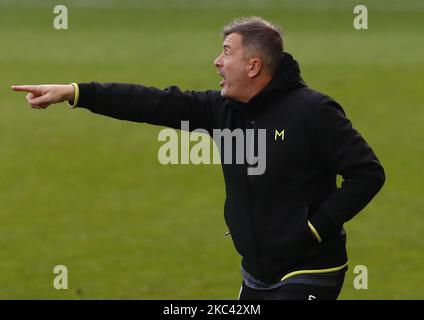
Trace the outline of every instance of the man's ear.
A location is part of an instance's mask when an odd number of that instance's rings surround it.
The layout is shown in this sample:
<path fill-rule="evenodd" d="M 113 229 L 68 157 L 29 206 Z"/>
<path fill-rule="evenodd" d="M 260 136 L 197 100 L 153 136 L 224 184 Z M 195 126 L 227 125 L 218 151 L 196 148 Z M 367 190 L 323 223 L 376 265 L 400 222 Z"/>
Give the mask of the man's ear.
<path fill-rule="evenodd" d="M 248 73 L 248 77 L 251 78 L 258 76 L 262 68 L 262 63 L 261 59 L 257 58 L 251 58 L 249 61 Z"/>

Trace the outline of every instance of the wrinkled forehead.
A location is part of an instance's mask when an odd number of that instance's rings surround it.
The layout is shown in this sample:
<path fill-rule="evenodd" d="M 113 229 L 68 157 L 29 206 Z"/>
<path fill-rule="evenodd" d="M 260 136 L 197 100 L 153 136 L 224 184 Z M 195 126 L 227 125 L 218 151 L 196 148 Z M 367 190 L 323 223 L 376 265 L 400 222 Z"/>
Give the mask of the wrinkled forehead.
<path fill-rule="evenodd" d="M 231 33 L 224 39 L 223 43 L 223 47 L 235 50 L 241 48 L 242 46 L 242 36 L 239 34 L 235 33 Z"/>

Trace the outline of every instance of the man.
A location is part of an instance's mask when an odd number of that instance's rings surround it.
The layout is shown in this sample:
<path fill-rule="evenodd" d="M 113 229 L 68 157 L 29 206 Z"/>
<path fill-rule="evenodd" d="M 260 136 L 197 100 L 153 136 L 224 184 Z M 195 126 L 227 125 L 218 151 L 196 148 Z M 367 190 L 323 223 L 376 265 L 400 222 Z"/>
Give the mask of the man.
<path fill-rule="evenodd" d="M 175 86 L 164 90 L 129 84 L 107 83 L 83 83 L 67 85 L 12 86 L 14 90 L 28 92 L 27 101 L 34 108 L 45 108 L 51 104 L 68 100 L 72 107 L 86 108 L 95 113 L 121 119 L 179 128 L 181 121 L 189 120 L 190 130 L 204 128 L 211 134 L 214 129 L 266 130 L 266 171 L 258 175 L 248 175 L 249 164 L 222 163 L 227 193 L 224 214 L 235 247 L 242 257 L 242 272 L 243 278 L 240 299 L 338 299 L 347 266 L 346 235 L 342 226 L 367 205 L 383 185 L 385 178 L 383 169 L 372 150 L 346 117 L 342 107 L 331 98 L 308 87 L 301 78 L 298 64 L 289 53 L 284 52 L 279 28 L 260 18 L 253 17 L 234 21 L 223 29 L 223 51 L 216 59 L 214 64 L 223 78 L 220 91 L 181 91 Z M 336 185 L 336 174 L 345 178 L 340 189 Z"/>

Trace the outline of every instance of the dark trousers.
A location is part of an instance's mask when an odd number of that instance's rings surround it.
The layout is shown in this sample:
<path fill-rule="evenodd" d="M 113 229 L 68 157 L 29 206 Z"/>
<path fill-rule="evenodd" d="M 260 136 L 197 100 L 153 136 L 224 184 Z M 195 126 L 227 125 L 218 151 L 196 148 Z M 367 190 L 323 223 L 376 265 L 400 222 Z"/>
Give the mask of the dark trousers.
<path fill-rule="evenodd" d="M 248 287 L 243 280 L 239 300 L 336 300 L 340 293 L 344 280 L 344 274 L 335 286 L 323 286 L 311 284 L 293 283 L 286 284 L 278 288 L 269 290 L 259 290 Z"/>

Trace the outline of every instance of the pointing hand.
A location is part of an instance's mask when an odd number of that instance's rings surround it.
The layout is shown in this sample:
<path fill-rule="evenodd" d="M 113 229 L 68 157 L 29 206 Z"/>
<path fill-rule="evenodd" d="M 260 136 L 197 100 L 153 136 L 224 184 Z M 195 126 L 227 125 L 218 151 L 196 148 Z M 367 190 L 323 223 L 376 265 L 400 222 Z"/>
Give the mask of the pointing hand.
<path fill-rule="evenodd" d="M 26 99 L 29 105 L 33 108 L 39 109 L 43 109 L 47 108 L 50 104 L 63 102 L 67 100 L 73 102 L 75 95 L 74 85 L 68 84 L 70 85 L 15 85 L 10 88 L 15 91 L 21 91 L 28 92 Z"/>

